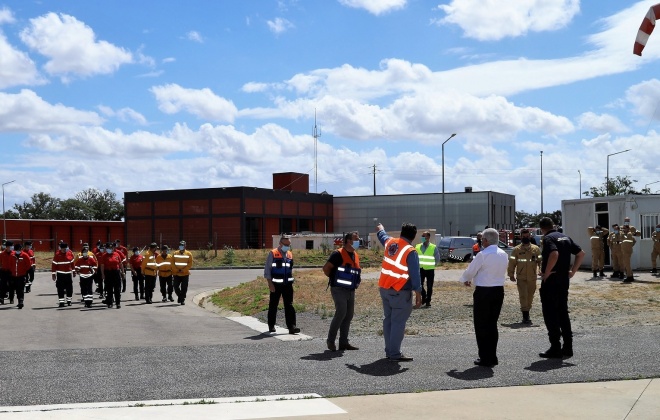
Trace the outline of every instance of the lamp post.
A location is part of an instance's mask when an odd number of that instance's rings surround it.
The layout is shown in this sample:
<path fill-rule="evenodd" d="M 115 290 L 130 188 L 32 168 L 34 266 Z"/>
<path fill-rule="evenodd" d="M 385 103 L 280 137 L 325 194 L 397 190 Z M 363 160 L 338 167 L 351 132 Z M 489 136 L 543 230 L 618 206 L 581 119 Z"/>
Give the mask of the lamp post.
<path fill-rule="evenodd" d="M 543 151 L 540 151 L 540 181 L 541 201 L 541 217 L 543 217 L 543 213 L 544 208 L 543 203 L 543 158 L 542 160 L 543 155 Z"/>
<path fill-rule="evenodd" d="M 3 239 L 7 240 L 6 239 L 6 216 L 5 207 L 4 190 L 4 186 L 12 183 L 16 181 L 14 180 L 10 181 L 2 184 L 2 200 L 3 220 Z"/>
<path fill-rule="evenodd" d="M 444 145 L 451 139 L 457 135 L 454 133 L 442 143 L 442 224 L 441 228 L 442 236 L 445 237 L 445 230 L 444 232 L 445 224 L 445 192 L 444 169 Z"/>
<path fill-rule="evenodd" d="M 579 176 L 579 197 L 577 198 L 581 198 L 582 191 L 581 190 L 581 172 L 582 171 L 578 170 Z"/>
<path fill-rule="evenodd" d="M 659 181 L 655 181 L 651 183 L 645 184 L 644 190 L 645 188 L 646 190 L 648 186 L 656 183 L 660 182 L 660 179 Z M 649 192 L 650 194 L 650 189 Z"/>
<path fill-rule="evenodd" d="M 632 149 L 629 149 L 625 150 L 617 152 L 610 154 L 607 155 L 607 165 L 606 184 L 606 196 L 609 196 L 609 157 L 615 155 L 626 152 L 631 150 Z"/>

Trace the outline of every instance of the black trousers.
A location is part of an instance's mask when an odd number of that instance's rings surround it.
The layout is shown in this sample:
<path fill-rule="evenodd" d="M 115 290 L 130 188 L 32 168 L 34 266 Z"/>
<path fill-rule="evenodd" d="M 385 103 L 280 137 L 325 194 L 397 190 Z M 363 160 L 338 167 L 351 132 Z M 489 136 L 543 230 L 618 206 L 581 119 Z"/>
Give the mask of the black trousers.
<path fill-rule="evenodd" d="M 270 296 L 268 314 L 268 322 L 269 326 L 275 326 L 277 313 L 280 298 L 282 298 L 284 305 L 285 319 L 287 327 L 290 329 L 296 326 L 296 313 L 293 304 L 293 283 L 273 283 L 275 287 L 275 292 L 270 292 Z"/>
<path fill-rule="evenodd" d="M 145 300 L 148 302 L 152 301 L 155 288 L 156 284 L 156 276 L 146 275 L 144 276 L 145 280 Z"/>
<path fill-rule="evenodd" d="M 560 343 L 560 338 L 563 338 L 565 344 L 572 344 L 572 331 L 571 324 L 568 312 L 568 280 L 560 281 L 553 275 L 543 282 L 539 291 L 542 307 L 542 312 L 551 345 L 557 347 Z"/>
<path fill-rule="evenodd" d="M 85 302 L 93 302 L 93 284 L 94 276 L 84 277 L 80 275 L 80 284 L 82 297 Z"/>
<path fill-rule="evenodd" d="M 178 303 L 184 302 L 186 298 L 189 280 L 189 276 L 174 276 L 173 285 L 174 291 L 178 297 Z"/>
<path fill-rule="evenodd" d="M 473 307 L 474 325 L 479 355 L 482 362 L 495 364 L 498 363 L 497 355 L 498 333 L 498 321 L 504 298 L 504 286 L 485 287 L 477 286 L 473 294 Z"/>
<path fill-rule="evenodd" d="M 135 275 L 132 275 L 133 287 L 133 291 L 136 296 L 144 296 L 145 284 L 145 278 L 142 273 L 141 269 L 135 269 Z"/>
<path fill-rule="evenodd" d="M 167 277 L 163 277 L 159 276 L 160 287 L 160 291 L 163 297 L 171 297 L 173 292 L 173 278 L 171 275 Z"/>
<path fill-rule="evenodd" d="M 420 269 L 421 282 L 422 288 L 421 294 L 422 298 L 422 303 L 430 304 L 433 291 L 434 280 L 435 270 L 430 270 Z M 427 287 L 425 290 L 424 286 L 426 278 Z"/>
<path fill-rule="evenodd" d="M 73 278 L 72 274 L 56 273 L 56 285 L 58 297 L 60 303 L 65 303 L 65 296 L 68 303 L 72 300 L 73 292 Z"/>
<path fill-rule="evenodd" d="M 28 271 L 27 276 L 27 281 L 29 284 L 33 283 L 35 275 L 35 267 L 33 264 Z"/>
<path fill-rule="evenodd" d="M 102 274 L 100 270 L 95 273 L 94 277 L 94 281 L 96 284 L 100 295 L 103 295 L 104 291 L 104 284 L 102 278 Z"/>
<path fill-rule="evenodd" d="M 15 277 L 11 276 L 10 279 L 10 295 L 12 295 L 14 291 L 18 300 L 18 303 L 22 303 L 24 299 L 24 289 L 26 277 L 23 276 L 19 277 Z"/>
<path fill-rule="evenodd" d="M 9 282 L 10 272 L 6 270 L 0 270 L 0 299 L 3 300 L 9 291 L 10 286 Z"/>
<path fill-rule="evenodd" d="M 113 297 L 116 304 L 121 304 L 121 274 L 119 270 L 105 270 L 104 273 L 105 278 L 106 296 L 106 302 L 109 306 L 113 304 Z"/>

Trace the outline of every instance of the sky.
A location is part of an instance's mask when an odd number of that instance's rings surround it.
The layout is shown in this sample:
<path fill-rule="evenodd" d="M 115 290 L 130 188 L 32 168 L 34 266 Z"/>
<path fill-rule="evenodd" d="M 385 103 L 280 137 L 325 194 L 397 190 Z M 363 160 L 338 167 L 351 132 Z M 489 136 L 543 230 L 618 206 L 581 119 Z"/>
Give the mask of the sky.
<path fill-rule="evenodd" d="M 272 173 L 295 172 L 309 174 L 311 192 L 327 192 L 336 196 L 374 195 L 397 194 L 442 192 L 452 192 L 489 190 L 515 195 L 517 210 L 532 213 L 560 210 L 562 200 L 580 198 L 580 191 L 604 184 L 606 177 L 630 176 L 636 188 L 660 192 L 660 30 L 651 35 L 642 57 L 631 54 L 637 31 L 653 1 L 505 0 L 223 0 L 115 0 L 108 2 L 69 0 L 0 0 L 0 183 L 16 181 L 3 187 L 6 210 L 42 191 L 64 200 L 87 188 L 109 189 L 122 199 L 124 191 L 136 191 L 243 186 L 272 188 Z"/>

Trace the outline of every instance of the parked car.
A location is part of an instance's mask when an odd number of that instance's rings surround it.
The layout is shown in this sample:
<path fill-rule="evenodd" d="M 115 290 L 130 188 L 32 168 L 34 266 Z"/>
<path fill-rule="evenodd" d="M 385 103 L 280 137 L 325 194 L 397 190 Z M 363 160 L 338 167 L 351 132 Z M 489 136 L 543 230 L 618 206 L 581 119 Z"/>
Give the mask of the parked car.
<path fill-rule="evenodd" d="M 453 260 L 470 261 L 472 257 L 472 247 L 475 243 L 475 239 L 470 237 L 448 236 L 440 239 L 437 245 L 440 255 L 440 259 L 444 261 L 447 260 Z"/>
<path fill-rule="evenodd" d="M 513 250 L 513 247 L 508 246 L 507 244 L 499 240 L 498 247 L 504 251 L 510 256 Z"/>

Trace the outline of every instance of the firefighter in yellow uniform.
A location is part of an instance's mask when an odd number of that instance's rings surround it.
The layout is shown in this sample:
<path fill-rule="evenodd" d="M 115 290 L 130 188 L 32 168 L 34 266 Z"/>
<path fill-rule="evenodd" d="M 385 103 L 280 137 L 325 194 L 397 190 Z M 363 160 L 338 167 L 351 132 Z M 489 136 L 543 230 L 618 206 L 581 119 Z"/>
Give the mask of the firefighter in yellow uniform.
<path fill-rule="evenodd" d="M 604 278 L 604 240 L 608 239 L 609 232 L 606 228 L 602 228 L 599 224 L 594 227 L 588 227 L 587 230 L 590 240 L 592 256 L 592 265 L 591 265 L 594 279 L 599 276 Z"/>
<path fill-rule="evenodd" d="M 186 241 L 181 241 L 179 245 L 179 250 L 173 254 L 174 265 L 173 270 L 173 283 L 174 291 L 177 296 L 179 305 L 185 305 L 185 303 L 189 282 L 190 270 L 193 265 L 193 256 L 191 252 L 186 249 Z"/>
<path fill-rule="evenodd" d="M 625 271 L 627 277 L 622 281 L 625 283 L 629 283 L 633 282 L 633 274 L 631 266 L 631 258 L 633 251 L 633 247 L 636 242 L 634 234 L 631 230 L 630 225 L 624 225 L 620 233 L 621 237 L 621 259 L 622 267 Z"/>
<path fill-rule="evenodd" d="M 159 254 L 158 249 L 158 245 L 154 242 L 152 242 L 145 254 L 141 264 L 141 270 L 145 279 L 145 300 L 147 304 L 152 304 L 153 294 L 155 289 L 157 273 L 158 269 L 157 268 L 156 258 Z"/>
<path fill-rule="evenodd" d="M 657 259 L 660 255 L 660 223 L 655 227 L 655 231 L 652 233 L 651 238 L 653 242 L 653 246 L 651 256 L 652 264 L 652 268 L 651 273 L 656 274 L 657 272 L 657 268 L 656 263 Z"/>
<path fill-rule="evenodd" d="M 158 268 L 158 275 L 160 286 L 160 290 L 162 297 L 161 302 L 174 301 L 172 296 L 173 290 L 173 276 L 174 258 L 167 245 L 162 245 L 160 254 L 156 255 L 156 264 Z"/>
<path fill-rule="evenodd" d="M 620 228 L 618 224 L 612 224 L 612 230 L 608 237 L 608 245 L 610 249 L 611 253 L 611 260 L 613 271 L 611 278 L 616 278 L 623 279 L 623 272 L 621 264 L 622 255 L 621 254 L 621 237 Z"/>
<path fill-rule="evenodd" d="M 532 322 L 529 315 L 537 285 L 537 276 L 540 269 L 542 260 L 541 255 L 541 251 L 538 246 L 531 244 L 531 236 L 528 229 L 521 229 L 521 243 L 514 248 L 509 259 L 508 268 L 507 273 L 511 281 L 517 283 L 519 294 L 520 305 L 523 318 L 522 324 L 531 324 Z"/>

